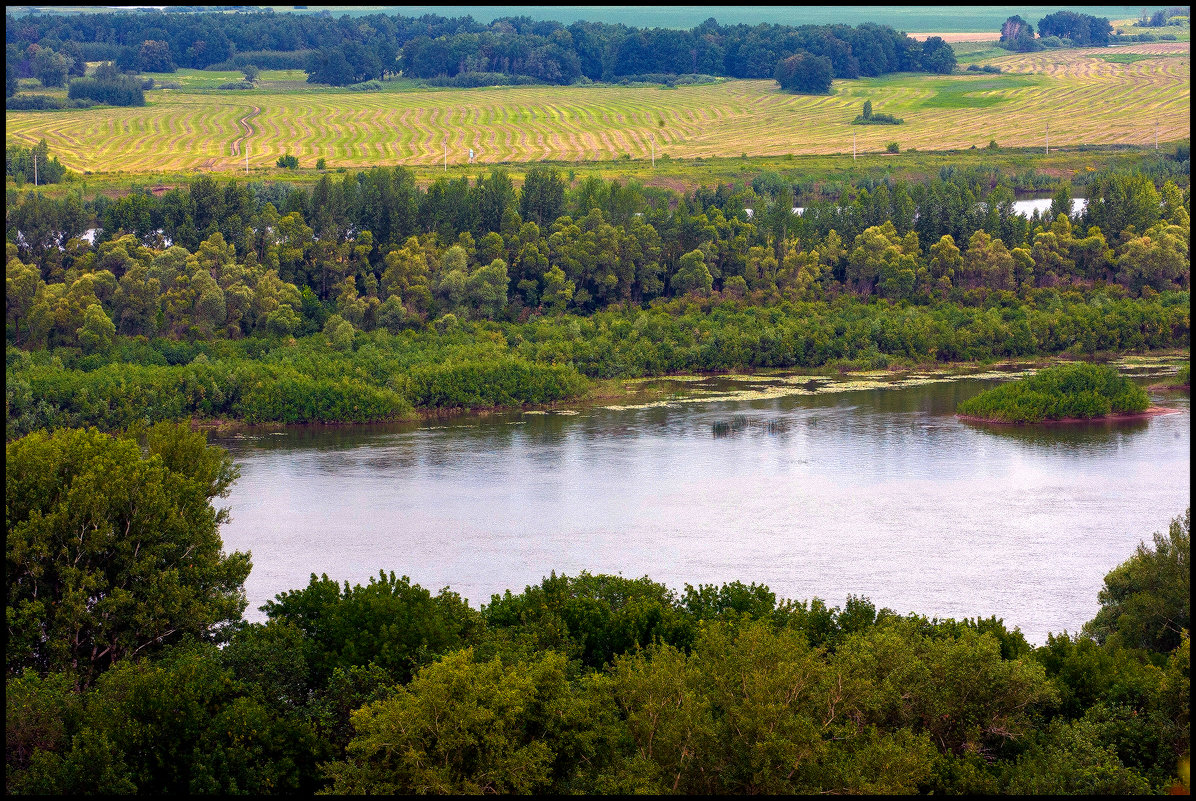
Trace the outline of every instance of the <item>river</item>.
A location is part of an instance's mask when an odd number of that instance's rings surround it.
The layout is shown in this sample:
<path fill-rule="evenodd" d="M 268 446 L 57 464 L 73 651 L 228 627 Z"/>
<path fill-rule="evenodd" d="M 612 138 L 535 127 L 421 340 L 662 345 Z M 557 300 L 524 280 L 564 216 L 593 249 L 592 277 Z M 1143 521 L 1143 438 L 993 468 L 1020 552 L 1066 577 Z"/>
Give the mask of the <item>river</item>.
<path fill-rule="evenodd" d="M 362 584 L 381 569 L 405 575 L 434 592 L 449 585 L 476 606 L 507 589 L 517 592 L 552 571 L 573 575 L 583 570 L 650 577 L 680 591 L 686 583 L 760 582 L 784 598 L 820 597 L 837 606 L 853 593 L 896 611 L 955 618 L 996 615 L 1040 645 L 1048 632 L 1075 631 L 1095 614 L 1104 575 L 1187 507 L 1190 490 L 1190 400 L 1185 394 L 1151 395 L 1179 412 L 1136 422 L 1000 427 L 962 423 L 951 414 L 957 402 L 1005 378 L 991 372 L 963 379 L 924 375 L 893 384 L 887 376 L 857 376 L 845 381 L 784 376 L 677 380 L 669 397 L 626 407 L 595 406 L 544 413 L 515 412 L 419 424 L 289 429 L 212 438 L 231 450 L 242 474 L 227 500 L 233 520 L 221 530 L 227 550 L 252 550 L 254 567 L 246 585 L 250 620 L 265 619 L 258 607 L 279 592 L 306 585 L 311 572 Z M 1139 366 L 1132 372 L 1143 385 L 1158 381 L 1159 367 Z"/>

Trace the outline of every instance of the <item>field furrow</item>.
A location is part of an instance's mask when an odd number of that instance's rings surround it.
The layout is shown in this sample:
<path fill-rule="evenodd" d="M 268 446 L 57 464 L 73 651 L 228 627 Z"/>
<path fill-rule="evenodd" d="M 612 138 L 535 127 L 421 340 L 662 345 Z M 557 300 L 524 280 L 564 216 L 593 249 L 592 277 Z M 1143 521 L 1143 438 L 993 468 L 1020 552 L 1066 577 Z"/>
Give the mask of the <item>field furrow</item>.
<path fill-rule="evenodd" d="M 306 168 L 323 156 L 331 166 L 365 167 L 380 164 L 440 164 L 447 138 L 449 163 L 465 163 L 472 147 L 479 162 L 558 160 L 606 160 L 624 155 L 646 159 L 653 148 L 674 157 L 836 153 L 851 152 L 853 136 L 860 152 L 881 150 L 894 140 L 904 149 L 935 150 L 983 146 L 993 139 L 1006 146 L 1042 145 L 1048 123 L 1053 146 L 1084 144 L 1144 144 L 1153 140 L 1155 124 L 1164 142 L 1190 135 L 1190 54 L 1188 42 L 1003 55 L 990 61 L 1004 71 L 998 75 L 900 75 L 835 83 L 830 97 L 782 94 L 772 81 L 735 81 L 667 90 L 638 87 L 533 87 L 391 92 L 369 95 L 345 91 L 270 91 L 228 98 L 215 92 L 151 92 L 147 107 L 46 112 L 6 112 L 6 142 L 30 145 L 44 138 L 63 163 L 77 170 L 132 171 L 241 168 L 247 144 L 252 166 L 270 166 L 284 152 L 297 155 Z M 906 121 L 900 127 L 849 125 L 865 101 Z"/>

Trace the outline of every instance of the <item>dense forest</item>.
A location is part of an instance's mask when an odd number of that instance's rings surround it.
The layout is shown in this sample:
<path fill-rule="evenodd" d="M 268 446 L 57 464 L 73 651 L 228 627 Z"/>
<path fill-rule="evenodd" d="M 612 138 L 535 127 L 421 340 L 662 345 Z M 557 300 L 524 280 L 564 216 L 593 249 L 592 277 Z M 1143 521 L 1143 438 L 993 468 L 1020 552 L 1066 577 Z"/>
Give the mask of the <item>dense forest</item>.
<path fill-rule="evenodd" d="M 1159 793 L 1178 788 L 1190 746 L 1190 510 L 1106 577 L 1097 615 L 1081 632 L 1052 635 L 1036 648 L 998 619 L 943 620 L 893 612 L 851 595 L 844 606 L 778 599 L 766 586 L 736 582 L 672 590 L 651 580 L 602 575 L 555 576 L 475 608 L 447 588 L 436 594 L 391 573 L 354 587 L 321 576 L 266 603 L 263 624 L 243 621 L 249 554 L 223 552 L 218 529 L 226 515 L 212 506 L 238 476 L 229 455 L 183 427 L 161 425 L 112 436 L 78 428 L 36 433 L 6 445 L 7 575 L 6 792 L 333 793 L 495 792 L 810 793 L 824 792 L 1047 793 Z"/>
<path fill-rule="evenodd" d="M 1190 347 L 1190 197 L 1164 159 L 1155 174 L 1115 172 L 1090 175 L 1086 211 L 1073 217 L 1069 186 L 1061 184 L 1045 218 L 1014 215 L 1009 180 L 994 172 L 946 170 L 936 179 L 913 185 L 891 180 L 846 189 L 838 199 L 815 200 L 795 215 L 792 185 L 767 172 L 746 186 L 678 193 L 592 178 L 572 183 L 555 168 L 533 167 L 519 190 L 500 168 L 471 180 L 438 179 L 424 190 L 404 167 L 322 176 L 312 190 L 200 178 L 187 188 L 84 200 L 73 191 L 56 200 L 36 191 L 10 193 L 6 273 L 7 437 L 58 425 L 97 425 L 109 431 L 133 424 L 191 417 L 286 423 L 392 420 L 422 409 L 507 406 L 575 399 L 586 392 L 586 379 L 761 368 L 858 367 Z M 79 236 L 98 222 L 93 245 Z"/>
<path fill-rule="evenodd" d="M 236 69 L 251 63 L 260 68 L 305 69 L 313 83 L 346 85 L 399 74 L 413 78 L 452 78 L 465 75 L 520 76 L 551 84 L 617 80 L 628 76 L 698 74 L 744 78 L 772 78 L 780 61 L 799 53 L 826 60 L 836 78 L 855 78 L 901 71 L 953 72 L 956 62 L 952 49 L 937 36 L 920 43 L 888 27 L 869 24 L 850 26 L 719 25 L 713 18 L 690 30 L 639 29 L 621 24 L 578 22 L 571 25 L 508 16 L 483 25 L 470 17 L 448 18 L 429 14 L 416 18 L 379 14 L 361 17 L 254 13 L 176 13 L 160 12 L 6 16 L 7 70 L 11 79 L 49 75 L 56 86 L 87 61 L 110 61 L 127 71 L 170 72 L 179 67 Z"/>
<path fill-rule="evenodd" d="M 309 333 L 325 324 L 324 308 L 367 330 L 430 321 L 447 313 L 478 319 L 524 319 L 534 311 L 591 313 L 602 308 L 712 292 L 758 301 L 880 297 L 924 303 L 943 298 L 966 303 L 970 292 L 1115 286 L 1131 296 L 1189 288 L 1190 193 L 1185 175 L 1161 182 L 1144 173 L 1105 172 L 1088 178 L 1086 209 L 1073 217 L 1070 187 L 1061 185 L 1045 218 L 1027 218 L 1013 212 L 1014 192 L 998 171 L 945 169 L 940 177 L 913 185 L 891 179 L 845 190 L 838 199 L 812 200 L 797 214 L 792 184 L 761 174 L 751 187 L 725 185 L 684 194 L 590 177 L 575 183 L 552 167 L 532 167 L 519 190 L 501 167 L 475 180 L 441 178 L 421 189 L 409 169 L 400 167 L 324 176 L 311 189 L 200 178 L 188 187 L 159 193 L 137 191 L 114 200 L 102 195 L 85 202 L 77 192 L 55 200 L 36 192 L 11 192 L 7 208 L 8 276 L 20 288 L 9 307 L 12 341 L 66 344 L 75 330 L 55 330 L 49 309 L 70 295 L 85 308 L 98 302 L 121 334 L 209 338 L 266 332 Z M 80 237 L 95 226 L 93 246 Z"/>

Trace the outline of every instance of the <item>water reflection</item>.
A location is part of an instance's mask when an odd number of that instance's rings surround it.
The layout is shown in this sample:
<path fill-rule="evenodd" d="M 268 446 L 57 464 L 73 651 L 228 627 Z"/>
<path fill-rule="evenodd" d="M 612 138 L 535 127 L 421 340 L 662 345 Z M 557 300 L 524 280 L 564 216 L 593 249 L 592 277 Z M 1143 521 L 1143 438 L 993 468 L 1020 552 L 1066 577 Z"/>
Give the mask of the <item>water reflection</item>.
<path fill-rule="evenodd" d="M 228 501 L 233 520 L 223 531 L 227 548 L 253 551 L 254 569 L 246 585 L 252 611 L 280 591 L 303 585 L 312 571 L 361 582 L 382 568 L 405 574 L 433 590 L 449 585 L 477 604 L 508 588 L 518 590 L 553 570 L 646 574 L 671 586 L 736 580 L 763 582 L 784 598 L 822 597 L 840 605 L 848 593 L 866 594 L 881 606 L 939 616 L 999 615 L 1040 642 L 1048 631 L 1075 630 L 1095 613 L 1102 576 L 1187 505 L 1190 486 L 1190 415 L 1187 395 L 1166 397 L 1182 413 L 1131 422 L 992 428 L 964 424 L 952 416 L 956 403 L 993 385 L 993 379 L 966 379 L 895 388 L 720 400 L 625 409 L 587 408 L 573 414 L 516 412 L 403 425 L 307 428 L 224 438 L 243 472 Z M 810 385 L 777 379 L 724 379 L 684 385 L 691 391 Z"/>

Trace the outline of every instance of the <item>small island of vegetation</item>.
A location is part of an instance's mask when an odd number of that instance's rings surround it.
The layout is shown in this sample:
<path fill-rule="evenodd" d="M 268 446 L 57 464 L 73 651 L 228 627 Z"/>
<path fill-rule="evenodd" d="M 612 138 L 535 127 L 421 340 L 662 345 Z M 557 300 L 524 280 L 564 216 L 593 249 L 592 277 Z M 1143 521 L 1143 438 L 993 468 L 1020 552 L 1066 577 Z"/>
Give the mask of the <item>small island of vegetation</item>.
<path fill-rule="evenodd" d="M 994 388 L 962 402 L 957 406 L 957 414 L 966 419 L 1007 423 L 1028 423 L 1099 418 L 1115 415 L 1138 414 L 1147 411 L 1150 402 L 1147 393 L 1111 367 L 1078 362 L 1045 369 L 1030 377 Z"/>

